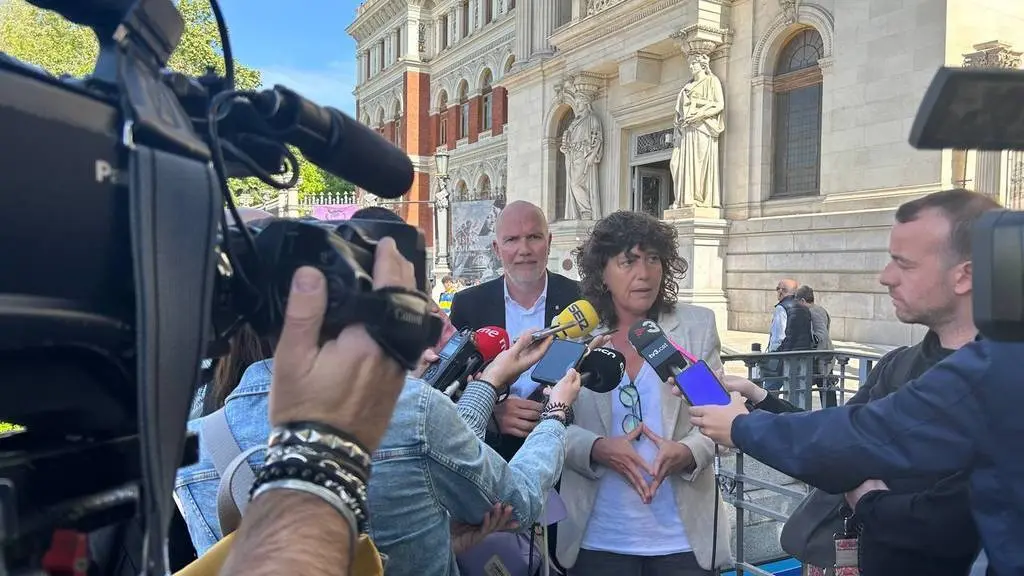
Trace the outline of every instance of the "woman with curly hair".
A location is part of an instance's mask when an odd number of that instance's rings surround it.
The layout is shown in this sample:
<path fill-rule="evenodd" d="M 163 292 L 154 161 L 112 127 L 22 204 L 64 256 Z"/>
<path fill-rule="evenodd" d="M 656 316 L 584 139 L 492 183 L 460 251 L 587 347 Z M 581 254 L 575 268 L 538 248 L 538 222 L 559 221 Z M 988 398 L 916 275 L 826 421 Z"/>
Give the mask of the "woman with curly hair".
<path fill-rule="evenodd" d="M 716 567 L 732 565 L 725 510 L 720 510 L 718 526 L 713 526 L 716 483 L 712 467 L 714 443 L 689 424 L 688 407 L 628 343 L 629 326 L 642 319 L 654 319 L 673 341 L 721 373 L 720 342 L 712 310 L 676 301 L 679 281 L 687 273 L 688 264 L 678 253 L 675 228 L 646 214 L 620 211 L 597 222 L 590 236 L 575 252 L 583 296 L 595 306 L 604 326 L 614 330 L 610 345 L 626 356 L 626 371 L 617 389 L 605 395 L 582 389 L 575 405 L 576 424 L 568 430 L 567 453 L 560 491 L 569 515 L 559 525 L 557 558 L 572 576 L 614 576 L 711 575 L 713 530 L 718 529 Z"/>

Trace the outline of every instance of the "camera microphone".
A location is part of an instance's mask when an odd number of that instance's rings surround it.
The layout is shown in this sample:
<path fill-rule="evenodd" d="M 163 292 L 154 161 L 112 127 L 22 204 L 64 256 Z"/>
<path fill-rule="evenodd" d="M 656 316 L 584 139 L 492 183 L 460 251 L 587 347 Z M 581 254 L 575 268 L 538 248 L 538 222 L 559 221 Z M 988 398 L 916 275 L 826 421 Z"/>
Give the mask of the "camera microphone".
<path fill-rule="evenodd" d="M 453 335 L 438 354 L 440 358 L 429 366 L 423 376 L 423 380 L 436 389 L 446 393 L 453 384 L 477 372 L 503 351 L 509 348 L 509 339 L 506 331 L 500 327 L 488 326 L 474 331 L 464 330 Z"/>
<path fill-rule="evenodd" d="M 615 389 L 620 383 L 625 372 L 625 356 L 620 352 L 611 348 L 599 347 L 592 350 L 582 361 L 578 370 L 581 376 L 581 382 L 582 386 L 597 393 L 606 393 Z"/>
<path fill-rule="evenodd" d="M 647 319 L 638 322 L 630 327 L 628 335 L 629 342 L 634 348 L 656 372 L 659 378 L 663 381 L 673 378 L 689 367 L 692 363 L 675 344 L 670 341 L 655 321 Z"/>
<path fill-rule="evenodd" d="M 566 339 L 574 339 L 583 338 L 595 329 L 599 323 L 599 316 L 591 303 L 586 300 L 580 299 L 569 305 L 552 320 L 551 327 L 533 334 L 532 339 L 538 341 L 553 335 L 557 338 Z"/>
<path fill-rule="evenodd" d="M 305 157 L 322 168 L 378 196 L 389 199 L 401 197 L 409 191 L 413 182 L 413 166 L 408 156 L 373 130 L 334 108 L 319 106 L 286 87 L 276 86 L 258 93 L 251 98 L 254 109 L 279 137 L 299 148 Z"/>

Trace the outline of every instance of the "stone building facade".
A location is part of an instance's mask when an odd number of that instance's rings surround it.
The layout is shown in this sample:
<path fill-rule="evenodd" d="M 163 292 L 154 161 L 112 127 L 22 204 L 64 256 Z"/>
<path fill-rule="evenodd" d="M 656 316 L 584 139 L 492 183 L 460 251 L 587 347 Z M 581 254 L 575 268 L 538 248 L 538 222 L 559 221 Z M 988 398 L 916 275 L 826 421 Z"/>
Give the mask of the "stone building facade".
<path fill-rule="evenodd" d="M 681 298 L 714 308 L 723 328 L 761 332 L 767 329 L 777 279 L 789 276 L 812 286 L 833 318 L 832 339 L 896 345 L 913 341 L 921 332 L 898 323 L 876 275 L 887 262 L 887 236 L 895 206 L 913 197 L 958 184 L 992 194 L 1013 206 L 1024 192 L 1024 166 L 1021 155 L 911 149 L 906 140 L 921 98 L 938 67 L 971 65 L 1020 67 L 1020 49 L 1024 49 L 1024 2 L 996 0 L 475 0 L 449 2 L 369 0 L 349 30 L 358 41 L 368 71 L 358 90 L 360 120 L 384 130 L 401 105 L 419 115 L 402 126 L 417 146 L 407 148 L 423 175 L 411 197 L 429 198 L 429 155 L 437 145 L 450 149 L 453 178 L 470 197 L 484 178 L 512 199 L 526 199 L 545 207 L 555 236 L 554 269 L 596 218 L 615 210 L 645 210 L 675 224 L 692 271 L 681 284 Z M 695 59 L 705 58 L 722 91 L 724 130 L 716 141 L 719 196 L 702 206 L 672 184 L 680 90 L 692 79 Z M 585 163 L 565 145 L 582 116 L 594 117 L 585 126 L 600 126 Z M 391 52 L 375 48 L 397 21 L 403 31 L 402 61 L 370 74 Z M 597 209 L 584 220 L 570 214 L 582 192 L 591 192 Z M 491 131 L 482 130 L 479 111 L 487 88 L 491 94 Z M 376 17 L 383 5 L 395 6 L 390 20 Z"/>

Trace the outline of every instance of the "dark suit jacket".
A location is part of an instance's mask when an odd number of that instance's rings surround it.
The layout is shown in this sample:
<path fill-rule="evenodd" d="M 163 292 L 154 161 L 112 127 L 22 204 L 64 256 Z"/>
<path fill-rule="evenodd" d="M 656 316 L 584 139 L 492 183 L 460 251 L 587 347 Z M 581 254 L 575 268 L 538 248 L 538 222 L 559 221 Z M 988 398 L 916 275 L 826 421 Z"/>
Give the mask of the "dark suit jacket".
<path fill-rule="evenodd" d="M 486 326 L 497 326 L 506 329 L 504 290 L 504 276 L 486 282 L 463 290 L 456 294 L 450 309 L 450 321 L 457 330 L 469 329 L 474 330 Z M 549 325 L 554 317 L 572 303 L 580 298 L 580 290 L 578 282 L 549 271 L 546 300 L 545 325 Z M 502 435 L 488 431 L 487 442 L 507 460 L 511 459 L 525 441 L 521 438 Z M 511 339 L 519 335 L 510 334 Z"/>
<path fill-rule="evenodd" d="M 450 321 L 457 330 L 469 329 L 474 330 L 486 326 L 497 326 L 506 329 L 504 298 L 504 275 L 487 282 L 464 289 L 456 294 L 450 309 Z M 549 271 L 545 317 L 545 325 L 549 325 L 554 317 L 572 303 L 580 298 L 580 290 L 578 282 Z M 510 334 L 509 338 L 516 338 L 517 334 Z"/>

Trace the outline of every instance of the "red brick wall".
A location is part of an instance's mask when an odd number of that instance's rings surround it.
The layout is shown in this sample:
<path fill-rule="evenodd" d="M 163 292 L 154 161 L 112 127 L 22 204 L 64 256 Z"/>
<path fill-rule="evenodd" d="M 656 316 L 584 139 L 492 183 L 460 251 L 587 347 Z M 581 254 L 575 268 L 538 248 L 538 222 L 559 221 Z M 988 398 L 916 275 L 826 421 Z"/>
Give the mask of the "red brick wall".
<path fill-rule="evenodd" d="M 404 146 L 407 152 L 412 155 L 428 156 L 433 154 L 433 141 L 431 117 L 429 113 L 430 105 L 430 79 L 428 74 L 412 71 L 407 71 L 405 77 L 405 119 L 403 139 Z"/>
<path fill-rule="evenodd" d="M 394 142 L 395 130 L 395 125 L 394 121 L 389 121 L 384 124 L 382 134 L 385 139 L 390 142 Z"/>
<path fill-rule="evenodd" d="M 498 86 L 493 88 L 492 97 L 492 134 L 496 136 L 503 133 L 503 127 L 506 117 L 506 98 L 507 92 L 504 87 Z"/>
<path fill-rule="evenodd" d="M 431 151 L 435 150 L 440 140 L 440 114 L 434 114 L 429 116 L 429 134 L 430 138 L 429 147 Z"/>
<path fill-rule="evenodd" d="M 469 100 L 468 139 L 469 144 L 477 141 L 480 130 L 480 118 L 481 96 L 474 96 Z"/>

